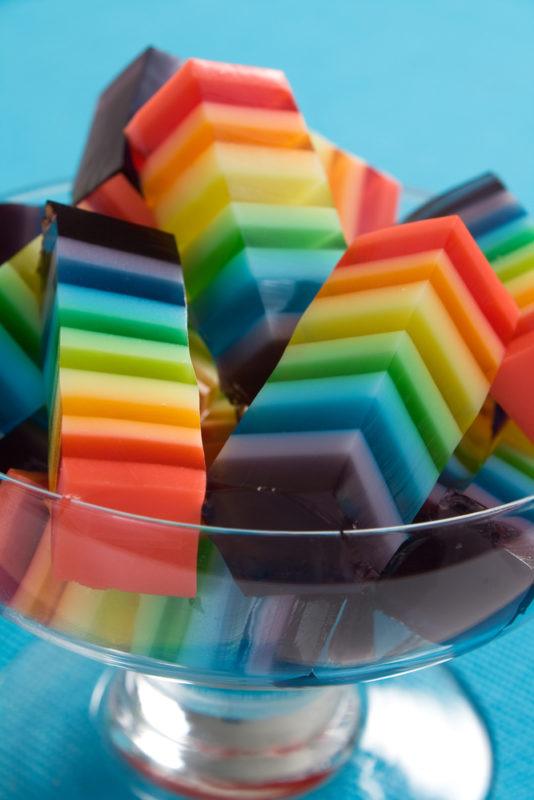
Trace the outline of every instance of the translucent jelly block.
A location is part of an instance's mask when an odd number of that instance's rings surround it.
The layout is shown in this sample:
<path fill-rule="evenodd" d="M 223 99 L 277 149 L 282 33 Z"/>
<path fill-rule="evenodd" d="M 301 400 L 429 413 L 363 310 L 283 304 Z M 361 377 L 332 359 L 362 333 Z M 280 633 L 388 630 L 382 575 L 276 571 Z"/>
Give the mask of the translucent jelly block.
<path fill-rule="evenodd" d="M 41 230 L 40 223 L 43 212 L 37 207 L 16 203 L 0 203 L 0 264 L 7 262 L 40 234 Z"/>
<path fill-rule="evenodd" d="M 364 160 L 341 149 L 315 132 L 312 136 L 313 145 L 319 154 L 327 175 L 334 200 L 347 242 L 351 243 L 357 235 L 395 224 L 401 186 L 398 181 L 385 173 L 379 171 L 367 164 Z"/>
<path fill-rule="evenodd" d="M 488 172 L 474 178 L 430 199 L 411 213 L 406 220 L 415 221 L 455 214 L 461 216 L 465 223 L 471 230 L 473 236 L 477 237 L 490 229 L 490 223 L 493 223 L 492 227 L 498 227 L 499 223 L 495 224 L 498 213 L 503 224 L 525 215 L 503 183 L 496 175 Z"/>
<path fill-rule="evenodd" d="M 130 337 L 64 327 L 61 336 L 59 358 L 61 367 L 75 368 L 83 362 L 85 369 L 116 374 L 136 375 L 140 377 L 161 379 L 195 385 L 196 380 L 188 349 L 185 345 Z"/>
<path fill-rule="evenodd" d="M 481 410 L 462 438 L 459 444 L 440 477 L 440 482 L 446 486 L 458 489 L 465 489 L 471 482 L 492 451 L 500 424 L 500 413 L 494 399 L 489 394 Z"/>
<path fill-rule="evenodd" d="M 51 203 L 45 243 L 51 254 L 47 293 L 46 359 L 45 370 L 50 412 L 49 474 L 52 486 L 67 495 L 126 512 L 173 519 L 198 524 L 204 495 L 205 470 L 200 427 L 199 392 L 188 348 L 187 321 L 181 272 L 173 238 L 165 233 Z M 109 514 L 99 522 L 94 515 L 79 518 L 70 505 L 53 516 L 53 560 L 58 580 L 74 581 L 92 588 L 163 594 L 194 593 L 198 533 L 189 532 L 187 547 L 177 546 L 169 572 L 153 562 L 158 547 L 165 550 L 169 529 L 149 524 L 130 549 L 122 544 L 126 524 Z M 88 554 L 76 562 L 77 536 Z M 181 569 L 189 576 L 177 582 Z"/>
<path fill-rule="evenodd" d="M 122 173 L 118 173 L 101 184 L 76 205 L 80 208 L 131 222 L 156 228 L 156 222 L 153 215 L 141 195 Z"/>
<path fill-rule="evenodd" d="M 189 621 L 193 604 L 187 599 L 171 597 L 160 597 L 153 595 L 140 595 L 130 647 L 131 652 L 169 661 L 175 661 Z"/>
<path fill-rule="evenodd" d="M 476 476 L 474 483 L 468 489 L 469 494 L 478 498 L 478 492 L 482 492 L 481 499 L 485 501 L 487 505 L 493 505 L 510 502 L 534 494 L 534 441 L 526 436 L 515 423 L 508 419 L 498 437 L 496 445 L 491 455 L 484 464 L 481 470 Z"/>
<path fill-rule="evenodd" d="M 459 428 L 450 410 L 444 400 L 411 338 L 407 333 L 392 332 L 314 343 L 294 344 L 285 356 L 270 380 L 274 382 L 315 378 L 319 375 L 338 376 L 379 372 L 387 369 L 399 391 L 405 399 L 407 409 L 414 424 L 428 444 L 430 454 L 437 465 L 443 462 L 453 442 L 459 435 Z M 422 403 L 418 395 L 418 386 L 426 401 Z"/>
<path fill-rule="evenodd" d="M 366 265 L 358 263 L 353 266 L 348 265 L 333 276 L 321 296 L 331 296 L 390 286 L 397 286 L 401 287 L 418 282 L 427 282 L 431 285 L 465 340 L 485 375 L 493 375 L 502 360 L 504 349 L 503 343 L 495 332 L 479 306 L 477 295 L 471 293 L 461 275 L 444 251 L 437 250 L 425 253 L 381 260 L 373 260 Z"/>
<path fill-rule="evenodd" d="M 420 281 L 404 287 L 401 292 L 398 287 L 385 287 L 329 297 L 318 296 L 313 307 L 294 334 L 294 344 L 331 341 L 340 338 L 363 336 L 380 332 L 407 330 L 458 425 L 463 428 L 471 422 L 487 393 L 490 384 L 431 284 Z"/>
<path fill-rule="evenodd" d="M 154 95 L 135 116 L 127 128 L 127 135 L 132 146 L 136 163 L 140 163 L 156 150 L 196 107 L 204 103 L 222 103 L 248 108 L 267 109 L 271 111 L 298 111 L 287 80 L 281 71 L 190 59 L 180 68 L 179 72 Z"/>
<path fill-rule="evenodd" d="M 186 428 L 199 428 L 198 393 L 196 386 L 173 381 L 144 378 L 136 376 L 95 372 L 82 369 L 77 370 L 64 368 L 60 372 L 60 395 L 63 413 L 81 416 L 103 417 L 175 425 Z"/>
<path fill-rule="evenodd" d="M 341 253 L 345 243 L 324 170 L 283 74 L 274 71 L 191 60 L 138 112 L 126 131 L 141 174 L 142 188 L 160 226 L 176 235 L 183 262 L 187 295 L 192 308 L 191 320 L 216 360 L 223 388 L 236 404 L 250 402 L 275 366 L 300 316 L 322 284 Z"/>
<path fill-rule="evenodd" d="M 56 580 L 70 580 L 99 589 L 111 588 L 129 592 L 188 597 L 196 595 L 198 531 L 194 528 L 178 528 L 141 520 L 137 521 L 111 513 L 91 512 L 67 502 L 53 514 L 53 569 Z M 92 459 L 63 457 L 58 486 L 60 491 L 110 509 L 125 510 L 133 514 L 195 524 L 198 520 L 198 510 L 205 494 L 202 470 L 156 464 L 128 463 Z"/>
<path fill-rule="evenodd" d="M 411 214 L 409 219 L 420 219 L 451 214 L 459 214 L 492 265 L 497 275 L 508 289 L 521 309 L 526 309 L 534 303 L 534 222 L 525 209 L 496 175 L 486 173 L 434 198 Z"/>
<path fill-rule="evenodd" d="M 191 467 L 202 470 L 204 465 L 204 457 L 197 430 L 170 425 L 101 417 L 68 416 L 64 414 L 61 427 L 61 448 L 63 456 L 70 457 L 105 459 L 112 454 L 116 460 L 133 461 Z"/>
<path fill-rule="evenodd" d="M 387 579 L 377 584 L 376 604 L 426 641 L 454 644 L 469 636 L 483 636 L 485 632 L 498 626 L 503 627 L 521 611 L 521 605 L 532 586 L 532 571 L 527 562 L 507 550 L 519 533 L 511 525 L 509 531 L 503 531 L 504 525 L 478 524 L 474 522 L 450 531 L 427 531 L 403 545 L 388 567 Z M 494 544 L 504 532 L 505 536 L 501 547 Z"/>
<path fill-rule="evenodd" d="M 44 419 L 42 423 L 40 417 L 35 416 L 19 425 L 9 433 L 0 438 L 0 471 L 6 473 L 11 469 L 46 472 L 48 452 L 48 435 L 46 413 Z"/>
<path fill-rule="evenodd" d="M 460 216 L 491 262 L 521 247 L 531 240 L 530 226 L 526 211 L 498 177 L 491 173 L 485 173 L 433 198 L 410 214 L 408 219 L 412 221 L 453 214 Z"/>
<path fill-rule="evenodd" d="M 0 433 L 7 433 L 36 413 L 44 404 L 45 399 L 43 381 L 41 371 L 34 362 L 0 324 Z"/>
<path fill-rule="evenodd" d="M 150 158 L 143 172 L 143 188 L 148 198 L 159 197 L 172 188 L 175 175 L 188 169 L 194 161 L 208 149 L 214 140 L 233 144 L 254 145 L 272 148 L 311 150 L 310 138 L 303 117 L 294 111 L 287 111 L 241 107 L 234 104 L 214 103 L 205 102 L 195 108 L 177 129 Z"/>
<path fill-rule="evenodd" d="M 110 334 L 145 340 L 152 340 L 187 346 L 187 328 L 185 307 L 177 307 L 167 303 L 118 293 L 65 284 L 57 286 L 58 323 L 62 326 L 105 334 Z"/>
<path fill-rule="evenodd" d="M 522 315 L 517 326 L 516 331 L 516 336 L 522 336 L 530 332 L 534 331 L 534 307 L 527 309 L 523 310 Z"/>
<path fill-rule="evenodd" d="M 104 373 L 60 367 L 54 396 L 55 413 L 52 421 L 50 459 L 51 468 L 56 462 L 56 449 L 60 446 L 77 455 L 83 455 L 84 448 L 98 458 L 121 458 L 160 463 L 195 466 L 203 472 L 203 460 L 200 427 L 198 391 L 195 386 L 171 380 L 161 380 L 121 374 Z"/>
<path fill-rule="evenodd" d="M 518 312 L 515 304 L 507 292 L 502 289 L 502 284 L 488 267 L 488 261 L 484 256 L 462 221 L 456 217 L 445 217 L 425 222 L 425 226 L 403 225 L 392 229 L 387 237 L 381 238 L 380 232 L 366 237 L 363 243 L 356 243 L 361 260 L 373 261 L 393 257 L 400 251 L 404 255 L 419 253 L 429 250 L 442 249 L 453 263 L 460 276 L 477 301 L 481 309 L 498 335 L 507 342 L 513 333 L 518 320 Z M 341 264 L 350 263 L 350 248 Z"/>
<path fill-rule="evenodd" d="M 48 623 L 65 588 L 65 583 L 56 579 L 53 574 L 52 567 L 52 524 L 48 522 L 30 563 L 18 588 L 9 604 L 10 608 L 43 624 Z"/>
<path fill-rule="evenodd" d="M 269 386 L 269 394 L 264 396 L 264 404 L 258 404 L 248 420 L 245 414 L 234 440 L 230 439 L 219 457 L 224 465 L 212 467 L 211 475 L 217 482 L 231 487 L 236 485 L 278 487 L 284 492 L 302 497 L 303 515 L 308 505 L 308 518 L 318 513 L 316 529 L 350 527 L 358 519 L 373 515 L 367 507 L 376 502 L 361 491 L 361 485 L 376 484 L 382 495 L 391 498 L 387 508 L 398 509 L 391 519 L 391 525 L 415 514 L 428 494 L 427 482 L 436 480 L 439 475 L 389 376 L 379 373 L 366 376 L 331 378 L 323 384 L 321 379 Z M 334 431 L 346 431 L 341 463 L 336 451 L 337 437 L 329 440 L 328 433 L 333 427 L 332 418 L 336 420 Z M 318 467 L 312 450 L 301 452 L 309 439 L 323 454 L 324 477 L 317 473 Z M 246 484 L 240 474 L 251 453 L 250 446 L 256 454 L 256 463 L 250 466 Z M 321 491 L 332 495 L 332 509 L 323 500 L 318 503 L 313 498 Z M 279 527 L 274 518 L 269 525 L 264 513 L 258 526 Z M 341 500 L 346 509 L 344 516 L 335 514 Z M 373 430 L 381 430 L 381 439 L 373 440 Z M 290 436 L 282 432 L 290 426 L 295 433 Z M 321 412 L 326 406 L 331 410 L 327 417 Z M 311 520 L 306 524 L 298 527 L 310 530 Z M 353 441 L 352 431 L 361 431 Z"/>
<path fill-rule="evenodd" d="M 211 220 L 231 202 L 259 203 L 319 207 L 330 207 L 332 202 L 329 188 L 317 155 L 312 150 L 296 150 L 261 147 L 256 145 L 215 142 L 174 182 L 171 190 L 154 201 L 156 217 L 162 227 L 176 234 L 179 242 L 184 238 L 184 243 Z"/>
<path fill-rule="evenodd" d="M 202 440 L 207 467 L 212 463 L 226 441 L 235 428 L 244 409 L 232 404 L 220 389 L 218 373 L 213 360 L 207 348 L 202 340 L 194 331 L 190 331 L 190 350 L 191 358 L 197 379 L 200 393 L 200 411 Z"/>
<path fill-rule="evenodd" d="M 246 403 L 275 366 L 300 317 L 301 310 L 313 299 L 332 263 L 341 251 L 325 249 L 311 251 L 247 248 L 229 261 L 225 267 L 200 296 L 190 302 L 190 315 L 192 324 L 196 325 L 210 349 L 219 369 L 222 387 L 234 402 Z"/>
<path fill-rule="evenodd" d="M 161 262 L 157 267 L 158 271 L 165 274 L 165 265 L 178 265 L 176 247 L 171 237 L 151 228 L 127 222 L 102 215 L 92 214 L 77 208 L 52 201 L 48 201 L 45 208 L 44 228 L 45 232 L 43 245 L 46 252 L 52 252 L 56 246 L 65 246 L 66 257 L 72 256 L 75 263 L 77 252 L 83 253 L 81 249 L 85 245 L 89 254 L 87 262 L 80 257 L 81 264 L 94 269 L 97 263 L 90 253 L 98 254 L 98 248 L 117 251 L 117 271 L 126 270 L 124 253 L 131 255 L 131 269 L 134 274 L 140 274 L 139 258 Z M 107 264 L 105 260 L 102 266 L 110 268 L 113 264 Z M 80 251 L 74 250 L 77 242 Z"/>
<path fill-rule="evenodd" d="M 201 413 L 204 407 L 204 402 L 211 393 L 217 391 L 219 387 L 219 380 L 216 367 L 210 354 L 205 344 L 199 335 L 194 331 L 189 331 L 189 349 L 193 366 L 199 387 L 201 402 Z"/>
<path fill-rule="evenodd" d="M 141 595 L 113 590 L 104 591 L 91 589 L 76 583 L 68 583 L 64 590 L 49 621 L 49 626 L 73 637 L 80 638 L 98 645 L 126 651 L 130 651 Z"/>
<path fill-rule="evenodd" d="M 43 277 L 41 269 L 41 262 L 42 236 L 38 235 L 30 241 L 20 250 L 9 258 L 5 263 L 11 266 L 27 285 L 34 295 L 39 305 L 42 301 L 43 289 Z"/>
<path fill-rule="evenodd" d="M 492 395 L 495 399 L 530 439 L 534 441 L 534 331 L 528 331 L 520 335 L 516 336 L 509 346 L 491 389 Z"/>
<path fill-rule="evenodd" d="M 518 317 L 517 308 L 457 217 L 390 228 L 357 238 L 302 317 L 276 369 L 247 411 L 210 469 L 208 514 L 211 525 L 268 529 L 319 530 L 395 524 L 412 520 L 465 432 L 481 408 Z M 361 562 L 379 573 L 391 555 L 372 545 L 360 553 Z M 223 554 L 231 568 L 245 574 L 239 551 L 230 544 Z M 296 566 L 283 566 L 277 561 L 283 575 Z"/>
<path fill-rule="evenodd" d="M 210 397 L 201 416 L 202 437 L 205 456 L 207 466 L 211 465 L 238 423 L 239 419 L 239 409 L 229 401 L 221 391 Z"/>
<path fill-rule="evenodd" d="M 41 326 L 38 301 L 34 293 L 12 265 L 8 261 L 0 269 L 0 320 L 4 328 L 37 365 L 40 361 L 41 339 Z"/>
<path fill-rule="evenodd" d="M 522 316 L 526 318 L 534 307 L 534 223 L 528 213 L 497 176 L 488 172 L 434 198 L 411 214 L 410 219 L 420 219 L 453 213 L 460 215 L 490 262 L 498 277 L 506 287 L 520 308 Z M 517 344 L 513 343 L 499 373 L 496 391 L 492 388 L 491 397 L 518 416 L 517 421 L 526 426 L 525 430 L 533 431 L 528 422 L 529 408 L 524 398 L 528 396 L 528 376 L 533 369 L 528 367 L 529 359 L 525 359 L 525 338 Z M 469 441 L 461 445 L 447 471 L 446 479 L 449 484 L 461 488 L 467 485 L 484 462 L 485 458 L 474 460 L 468 456 L 472 446 Z M 481 420 L 475 423 L 476 435 L 487 458 L 495 445 L 494 433 Z M 480 442 L 480 436 L 486 430 L 486 442 Z M 524 331 L 517 328 L 517 336 L 521 336 Z"/>
<path fill-rule="evenodd" d="M 57 228 L 49 287 L 54 300 L 48 304 L 50 314 L 48 373 L 53 376 L 54 348 L 58 348 L 60 371 L 59 397 L 67 412 L 77 416 L 88 416 L 85 395 L 96 403 L 91 414 L 142 421 L 180 424 L 198 426 L 198 393 L 187 349 L 187 336 L 182 281 L 173 240 L 158 232 L 80 211 L 56 206 Z M 106 247 L 97 243 L 99 230 Z M 158 408 L 168 415 L 159 420 Z M 138 336 L 146 332 L 149 338 L 146 342 Z M 52 329 L 58 330 L 57 342 Z"/>
<path fill-rule="evenodd" d="M 34 498 L 26 488 L 14 482 L 3 481 L 0 491 L 0 602 L 8 604 L 20 585 L 35 553 L 48 520 L 48 512 L 44 503 L 38 497 Z M 46 474 L 9 470 L 9 477 L 24 483 L 47 488 Z"/>
<path fill-rule="evenodd" d="M 359 514 L 363 525 L 373 527 L 401 522 L 399 512 L 380 472 L 379 466 L 362 435 L 333 434 L 329 437 L 309 436 L 308 446 L 297 441 L 295 435 L 288 437 L 295 450 L 292 467 L 303 471 L 302 481 L 288 481 L 288 489 L 279 491 L 258 487 L 254 490 L 258 496 L 253 498 L 250 487 L 223 486 L 213 483 L 205 512 L 207 523 L 216 524 L 218 519 L 232 519 L 235 523 L 255 515 L 257 529 L 273 531 L 283 518 L 287 531 L 299 531 L 298 535 L 288 533 L 258 534 L 246 541 L 240 535 L 220 537 L 216 543 L 232 573 L 246 594 L 271 594 L 314 593 L 313 585 L 338 585 L 341 593 L 360 575 L 370 572 L 378 576 L 403 540 L 403 536 L 359 537 L 324 535 L 320 531 L 333 531 L 336 526 L 347 529 L 352 515 Z M 339 494 L 346 510 L 345 517 L 331 496 L 338 487 L 313 481 L 313 452 L 322 459 L 329 474 L 335 469 L 340 476 Z M 269 465 L 272 474 L 276 461 L 282 464 L 281 475 L 286 479 L 291 470 L 291 457 L 284 459 L 277 451 Z M 331 445 L 338 445 L 338 454 L 332 456 Z M 267 465 L 265 457 L 256 473 Z M 266 438 L 253 442 L 265 446 Z M 316 531 L 306 537 L 300 531 Z M 373 500 L 367 497 L 373 491 Z"/>
<path fill-rule="evenodd" d="M 184 300 L 182 284 L 177 279 L 177 263 L 154 257 L 150 257 L 111 247 L 61 237 L 56 247 L 56 262 L 55 277 L 58 283 L 71 284 L 123 294 L 130 294 L 148 299 L 163 301 L 183 306 Z"/>
<path fill-rule="evenodd" d="M 303 259 L 316 250 L 338 250 L 345 247 L 335 209 L 326 207 L 303 207 L 288 205 L 276 205 L 265 203 L 234 203 L 226 206 L 196 237 L 188 233 L 189 241 L 184 242 L 181 251 L 186 262 L 188 299 L 193 299 L 202 293 L 232 259 L 240 254 L 246 248 L 266 251 L 265 263 L 270 252 L 284 254 L 290 259 L 292 251 Z"/>
<path fill-rule="evenodd" d="M 124 218 L 125 213 L 129 221 L 142 222 L 139 218 L 131 219 L 132 209 L 143 201 L 137 192 L 138 186 L 137 176 L 132 164 L 124 134 L 124 127 L 140 107 L 163 85 L 179 66 L 178 58 L 150 46 L 120 73 L 99 97 L 86 144 L 74 183 L 73 196 L 76 204 L 90 195 L 89 204 L 98 198 L 96 211 L 109 214 L 110 206 L 102 207 L 101 202 L 112 202 L 114 209 L 119 210 L 119 214 L 110 214 Z M 124 188 L 118 195 L 112 182 L 117 175 L 129 183 L 136 196 L 133 206 Z"/>

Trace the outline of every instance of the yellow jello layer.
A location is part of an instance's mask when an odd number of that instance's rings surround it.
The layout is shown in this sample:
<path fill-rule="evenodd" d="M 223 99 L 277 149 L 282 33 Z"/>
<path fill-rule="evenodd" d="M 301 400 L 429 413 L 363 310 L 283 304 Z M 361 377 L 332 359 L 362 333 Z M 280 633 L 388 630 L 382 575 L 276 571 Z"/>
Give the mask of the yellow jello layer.
<path fill-rule="evenodd" d="M 83 364 L 84 369 L 116 374 L 135 375 L 140 377 L 155 378 L 190 384 L 195 384 L 195 376 L 190 360 L 188 348 L 184 345 L 140 339 L 99 332 L 62 327 L 60 334 L 60 367 L 65 368 L 76 368 Z"/>
<path fill-rule="evenodd" d="M 171 188 L 175 178 L 185 170 L 212 144 L 217 142 L 297 149 L 311 149 L 311 142 L 302 116 L 295 111 L 264 109 L 206 102 L 196 107 L 180 125 L 151 156 L 143 168 L 143 184 L 145 193 L 152 197 L 160 196 Z"/>
<path fill-rule="evenodd" d="M 270 248 L 290 249 L 315 250 L 344 247 L 335 209 L 327 207 L 306 207 L 252 203 L 230 203 L 194 238 L 180 248 L 188 287 L 188 297 L 190 302 L 206 288 L 228 262 L 234 256 L 246 246 Z"/>
<path fill-rule="evenodd" d="M 408 332 L 457 422 L 460 429 L 465 430 L 478 412 L 489 389 L 489 383 L 432 286 L 426 282 L 406 285 L 365 290 L 344 295 L 317 298 L 301 320 L 292 338 L 292 343 L 332 340 L 383 332 L 404 330 Z"/>
<path fill-rule="evenodd" d="M 452 264 L 446 253 L 441 250 L 343 267 L 335 271 L 321 292 L 321 296 L 329 296 L 389 286 L 403 287 L 404 285 L 425 280 L 431 283 L 451 318 L 475 357 L 485 375 L 492 380 L 501 362 L 504 352 L 504 346 Z"/>
<path fill-rule="evenodd" d="M 142 421 L 196 428 L 200 426 L 198 391 L 196 386 L 163 380 L 124 375 L 116 375 L 77 369 L 63 368 L 60 372 L 60 395 L 63 414 L 75 416 L 93 416 Z"/>
<path fill-rule="evenodd" d="M 531 273 L 524 273 L 506 282 L 506 286 L 516 301 L 521 310 L 527 309 L 534 304 L 534 259 Z"/>
<path fill-rule="evenodd" d="M 70 635 L 80 637 L 97 644 L 128 650 L 132 640 L 140 597 L 136 594 L 111 590 L 95 590 L 73 582 L 67 584 L 50 620 L 48 625 Z"/>
<path fill-rule="evenodd" d="M 332 207 L 333 203 L 327 181 L 317 156 L 313 151 L 299 150 L 287 150 L 220 143 L 209 147 L 192 167 L 176 178 L 173 188 L 164 196 L 148 199 L 154 206 L 158 222 L 164 229 L 177 234 L 181 248 L 196 237 L 209 221 L 230 202 L 246 202 L 276 204 Z"/>
<path fill-rule="evenodd" d="M 52 572 L 51 526 L 48 524 L 39 543 L 28 569 L 23 579 L 10 603 L 10 607 L 22 614 L 27 616 L 44 624 L 48 622 L 59 599 L 64 589 L 65 584 L 55 579 Z"/>
<path fill-rule="evenodd" d="M 43 277 L 39 272 L 41 247 L 42 247 L 42 237 L 38 236 L 17 253 L 10 258 L 9 263 L 18 273 L 32 291 L 38 301 L 40 301 L 43 290 Z"/>

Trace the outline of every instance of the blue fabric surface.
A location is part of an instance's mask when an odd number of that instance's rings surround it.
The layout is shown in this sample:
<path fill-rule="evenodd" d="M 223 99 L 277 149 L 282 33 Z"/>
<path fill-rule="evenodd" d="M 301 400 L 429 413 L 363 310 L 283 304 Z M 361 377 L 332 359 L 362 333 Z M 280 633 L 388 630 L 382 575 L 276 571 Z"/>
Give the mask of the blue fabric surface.
<path fill-rule="evenodd" d="M 95 0 L 84 4 L 60 0 L 0 0 L 0 193 L 72 176 L 98 91 L 134 55 L 149 43 L 182 55 L 278 66 L 286 71 L 309 124 L 411 185 L 438 191 L 489 168 L 499 172 L 526 205 L 534 209 L 534 166 L 532 133 L 534 129 L 534 47 L 534 4 L 529 0 L 446 0 L 440 3 L 423 0 L 252 0 L 150 0 Z M 534 626 L 529 626 L 457 661 L 458 669 L 477 696 L 494 732 L 498 753 L 497 800 L 530 800 L 534 796 L 533 695 Z M 0 666 L 7 663 L 28 636 L 0 620 Z M 333 785 L 316 794 L 317 800 L 337 800 L 340 790 Z M 11 766 L 2 760 L 0 743 L 0 787 L 8 785 Z M 47 761 L 47 740 L 45 736 L 35 766 L 29 760 L 28 769 Z M 11 699 L 10 709 L 23 708 L 24 696 Z M 0 790 L 1 800 L 16 800 Z"/>

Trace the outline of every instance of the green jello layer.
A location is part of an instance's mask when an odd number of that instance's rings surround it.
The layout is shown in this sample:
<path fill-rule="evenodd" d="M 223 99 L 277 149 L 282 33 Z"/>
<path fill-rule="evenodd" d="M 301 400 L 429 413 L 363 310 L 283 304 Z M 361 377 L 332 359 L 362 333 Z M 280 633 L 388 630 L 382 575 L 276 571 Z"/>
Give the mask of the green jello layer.
<path fill-rule="evenodd" d="M 188 298 L 192 299 L 198 296 L 233 257 L 246 248 L 258 248 L 299 250 L 344 249 L 345 243 L 335 210 L 331 208 L 313 207 L 283 206 L 254 203 L 232 203 L 225 207 L 197 239 L 182 251 Z"/>
<path fill-rule="evenodd" d="M 132 647 L 132 652 L 175 663 L 178 651 L 185 635 L 191 612 L 191 600 L 187 598 L 173 598 L 151 595 L 141 595 L 135 626 Z"/>
<path fill-rule="evenodd" d="M 496 241 L 489 246 L 483 248 L 487 259 L 492 263 L 504 257 L 517 250 L 534 243 L 534 226 L 530 223 L 518 231 L 508 233 L 505 227 L 502 231 L 503 237 L 501 241 Z M 499 236 L 499 231 L 496 231 L 495 236 Z"/>
<path fill-rule="evenodd" d="M 59 324 L 66 327 L 172 343 L 187 346 L 186 308 L 156 301 L 76 286 L 63 284 L 58 287 Z"/>
<path fill-rule="evenodd" d="M 402 331 L 308 344 L 290 345 L 271 377 L 270 382 L 303 380 L 316 377 L 330 377 L 387 371 L 394 382 L 416 427 L 428 448 L 433 460 L 438 468 L 443 467 L 460 438 L 460 431 L 427 368 L 408 334 Z"/>
<path fill-rule="evenodd" d="M 531 457 L 503 444 L 498 446 L 496 453 L 499 458 L 534 480 L 534 457 Z"/>
<path fill-rule="evenodd" d="M 534 273 L 534 241 L 528 245 L 509 254 L 492 265 L 500 279 L 505 285 L 509 282 L 516 278 L 529 273 Z"/>
<path fill-rule="evenodd" d="M 40 356 L 40 322 L 38 306 L 35 296 L 21 277 L 7 262 L 0 269 L 0 319 L 4 327 L 22 348 L 35 362 L 39 362 Z"/>
<path fill-rule="evenodd" d="M 189 350 L 185 345 L 154 341 L 63 327 L 60 336 L 60 367 L 82 368 L 96 371 L 163 379 L 191 384 L 195 384 L 196 380 L 189 356 Z"/>

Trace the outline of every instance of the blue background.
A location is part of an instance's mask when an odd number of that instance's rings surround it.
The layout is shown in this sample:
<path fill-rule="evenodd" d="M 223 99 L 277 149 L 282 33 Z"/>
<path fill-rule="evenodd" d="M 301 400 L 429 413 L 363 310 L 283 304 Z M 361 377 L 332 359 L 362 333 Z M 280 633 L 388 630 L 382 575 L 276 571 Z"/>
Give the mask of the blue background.
<path fill-rule="evenodd" d="M 528 207 L 534 208 L 534 4 L 533 0 L 330 0 L 226 0 L 94 0 L 84 3 L 67 0 L 0 0 L 0 194 L 45 182 L 55 182 L 73 175 L 97 94 L 115 73 L 149 43 L 186 57 L 190 55 L 277 67 L 286 71 L 309 124 L 412 186 L 439 191 L 491 167 L 500 174 Z M 534 632 L 531 626 L 457 661 L 458 670 L 474 690 L 491 723 L 499 750 L 497 800 L 530 800 L 534 795 L 533 695 Z M 0 620 L 0 665 L 9 660 L 27 636 Z M 324 789 L 324 799 L 334 798 L 335 790 Z M 5 775 L 0 757 L 0 792 Z"/>

